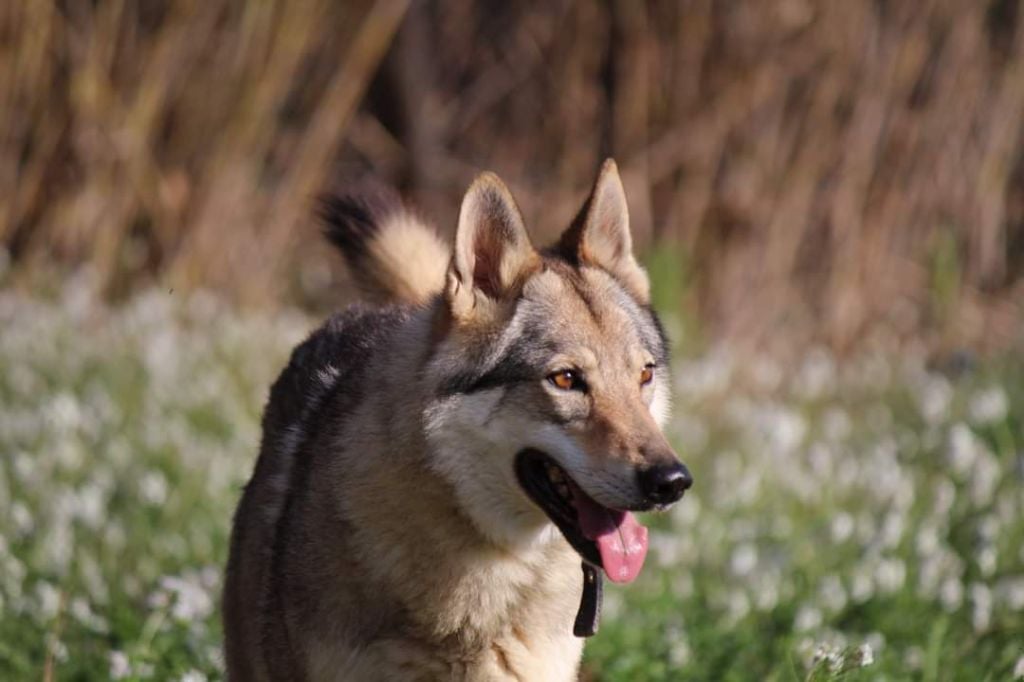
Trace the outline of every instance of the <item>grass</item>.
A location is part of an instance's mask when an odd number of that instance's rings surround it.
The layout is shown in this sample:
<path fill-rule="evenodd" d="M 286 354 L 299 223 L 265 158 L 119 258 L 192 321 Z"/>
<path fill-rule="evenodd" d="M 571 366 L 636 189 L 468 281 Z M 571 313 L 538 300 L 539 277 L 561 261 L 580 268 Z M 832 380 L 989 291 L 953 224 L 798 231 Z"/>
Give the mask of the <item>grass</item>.
<path fill-rule="evenodd" d="M 693 492 L 669 514 L 652 518 L 652 550 L 640 581 L 626 588 L 608 587 L 601 632 L 586 645 L 585 674 L 593 680 L 1003 680 L 1024 677 L 1024 365 L 1020 357 L 961 364 L 942 373 L 928 368 L 920 357 L 864 357 L 839 367 L 825 351 L 812 351 L 790 372 L 764 359 L 742 363 L 719 350 L 675 364 L 676 412 L 669 431 L 698 480 Z M 217 604 L 231 512 L 255 457 L 260 406 L 291 345 L 314 323 L 301 315 L 241 316 L 209 297 L 150 290 L 111 310 L 96 303 L 87 280 L 74 279 L 52 301 L 0 292 L 0 565 L 0 679 L 219 679 L 222 675 Z"/>

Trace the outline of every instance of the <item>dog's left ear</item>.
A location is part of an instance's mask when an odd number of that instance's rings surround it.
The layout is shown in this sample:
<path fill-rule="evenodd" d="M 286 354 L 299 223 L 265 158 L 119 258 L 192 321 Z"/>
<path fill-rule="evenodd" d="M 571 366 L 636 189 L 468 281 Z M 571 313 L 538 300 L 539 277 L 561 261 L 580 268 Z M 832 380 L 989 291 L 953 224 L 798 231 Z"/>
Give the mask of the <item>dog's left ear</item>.
<path fill-rule="evenodd" d="M 573 263 L 594 265 L 605 270 L 614 277 L 641 303 L 649 303 L 650 287 L 648 276 L 633 256 L 628 210 L 624 189 L 614 160 L 608 158 L 604 163 L 590 195 L 571 226 L 561 237 L 557 249 Z"/>

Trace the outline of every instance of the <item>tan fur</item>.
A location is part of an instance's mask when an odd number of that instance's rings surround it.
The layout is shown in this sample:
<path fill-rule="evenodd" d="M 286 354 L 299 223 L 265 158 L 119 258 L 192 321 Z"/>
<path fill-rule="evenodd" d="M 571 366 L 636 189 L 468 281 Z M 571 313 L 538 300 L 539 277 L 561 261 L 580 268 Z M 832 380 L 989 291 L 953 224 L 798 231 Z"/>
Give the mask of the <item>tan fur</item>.
<path fill-rule="evenodd" d="M 419 305 L 426 303 L 443 288 L 445 271 L 450 251 L 448 245 L 416 216 L 404 210 L 392 215 L 367 245 L 366 267 L 360 285 L 371 299 L 379 302 L 392 301 L 403 301 Z"/>
<path fill-rule="evenodd" d="M 232 680 L 471 680 L 568 681 L 577 677 L 583 642 L 571 633 L 582 590 L 581 558 L 518 483 L 511 462 L 522 448 L 538 448 L 560 464 L 592 499 L 615 508 L 637 507 L 636 467 L 674 456 L 655 422 L 664 418 L 669 388 L 664 376 L 648 387 L 637 382 L 654 344 L 638 326 L 646 294 L 646 276 L 629 251 L 628 218 L 614 166 L 605 166 L 582 218 L 563 238 L 559 248 L 573 250 L 574 265 L 535 251 L 509 192 L 494 175 L 482 175 L 466 193 L 451 258 L 419 223 L 391 220 L 367 247 L 374 288 L 418 306 L 380 320 L 392 330 L 378 343 L 356 313 L 343 314 L 328 370 L 318 369 L 315 345 L 294 360 L 276 385 L 266 412 L 262 453 L 236 514 L 224 599 L 227 665 Z M 558 339 L 559 353 L 548 357 L 537 347 L 538 378 L 471 390 L 445 388 L 474 365 L 489 367 L 538 320 Z M 587 399 L 560 391 L 542 377 L 564 366 L 580 367 L 593 385 Z M 292 401 L 311 406 L 316 420 L 301 421 Z"/>

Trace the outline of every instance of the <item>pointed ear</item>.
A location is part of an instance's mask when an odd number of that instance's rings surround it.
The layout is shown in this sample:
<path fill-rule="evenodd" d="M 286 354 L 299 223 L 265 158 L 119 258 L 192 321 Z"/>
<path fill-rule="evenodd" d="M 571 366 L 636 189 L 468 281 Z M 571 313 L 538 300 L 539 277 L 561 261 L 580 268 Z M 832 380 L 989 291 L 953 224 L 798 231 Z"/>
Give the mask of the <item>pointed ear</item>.
<path fill-rule="evenodd" d="M 462 202 L 455 239 L 454 253 L 448 276 L 446 293 L 452 313 L 458 318 L 483 313 L 495 308 L 497 304 L 516 298 L 525 279 L 540 266 L 540 258 L 529 239 L 520 212 L 506 186 L 495 174 L 487 172 L 478 176 L 468 190 Z"/>
<path fill-rule="evenodd" d="M 571 262 L 596 266 L 605 270 L 618 280 L 627 290 L 642 303 L 649 303 L 649 280 L 645 271 L 638 264 L 633 255 L 628 210 L 624 189 L 614 160 L 608 159 L 604 163 L 589 197 L 571 226 L 561 237 L 558 249 Z"/>

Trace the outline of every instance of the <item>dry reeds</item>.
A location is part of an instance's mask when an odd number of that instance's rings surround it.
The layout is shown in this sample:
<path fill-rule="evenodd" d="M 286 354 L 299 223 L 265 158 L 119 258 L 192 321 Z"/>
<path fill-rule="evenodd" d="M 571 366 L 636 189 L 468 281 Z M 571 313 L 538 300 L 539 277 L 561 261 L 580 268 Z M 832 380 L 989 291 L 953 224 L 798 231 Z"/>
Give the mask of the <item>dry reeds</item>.
<path fill-rule="evenodd" d="M 293 295 L 322 299 L 326 256 L 309 220 L 312 196 L 334 184 L 369 172 L 400 185 L 447 228 L 465 184 L 478 168 L 491 167 L 511 182 L 535 231 L 551 234 L 568 221 L 603 155 L 615 155 L 623 169 L 638 241 L 647 248 L 679 248 L 693 269 L 693 302 L 713 333 L 746 340 L 817 337 L 842 348 L 884 332 L 897 340 L 926 334 L 937 342 L 1004 345 L 1019 340 L 1024 270 L 1024 43 L 1017 1 L 929 0 L 922 2 L 798 0 L 494 3 L 448 0 L 439 2 L 209 1 L 58 3 L 35 0 L 0 9 L 0 236 L 21 272 L 48 261 L 92 264 L 113 293 L 151 277 L 181 288 L 209 285 L 254 303 Z"/>

